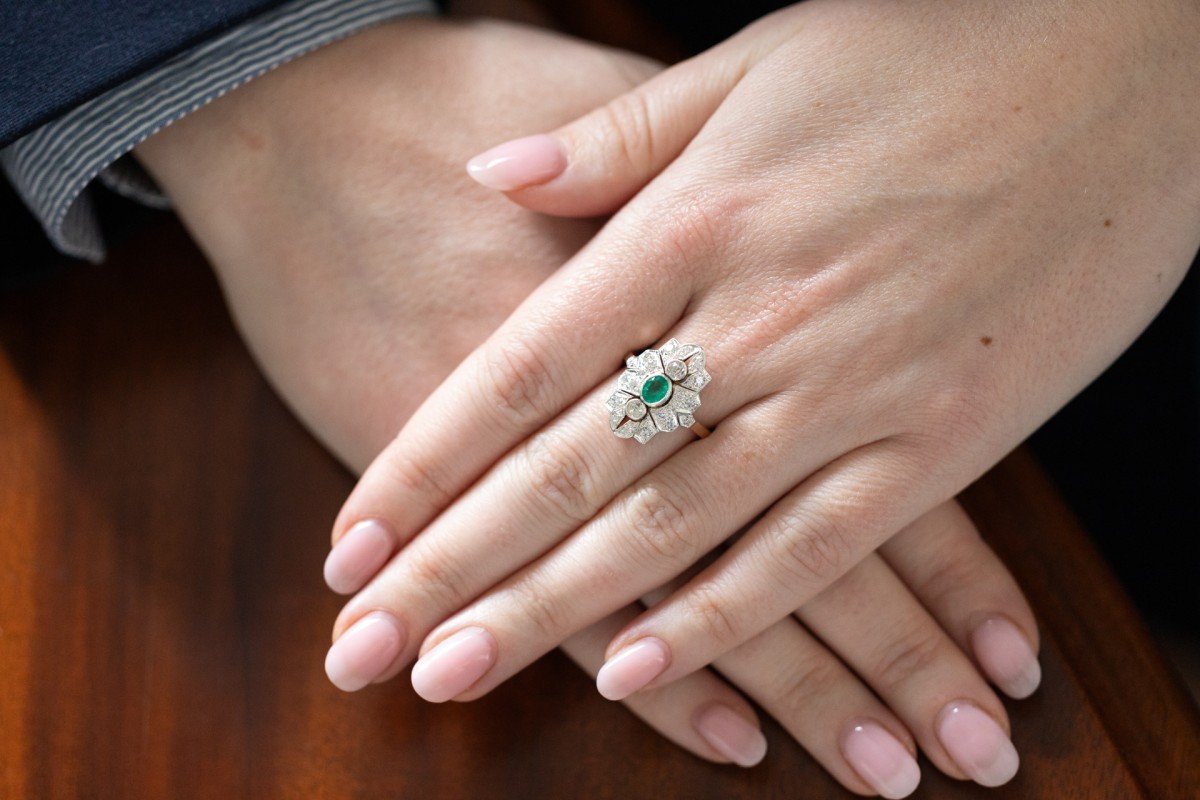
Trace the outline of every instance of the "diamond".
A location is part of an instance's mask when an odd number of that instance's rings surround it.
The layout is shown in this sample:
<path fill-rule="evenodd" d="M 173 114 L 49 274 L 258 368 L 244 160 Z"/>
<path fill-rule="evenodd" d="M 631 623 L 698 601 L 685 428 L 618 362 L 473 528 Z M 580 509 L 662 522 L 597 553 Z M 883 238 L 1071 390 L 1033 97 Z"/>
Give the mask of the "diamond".
<path fill-rule="evenodd" d="M 624 412 L 630 419 L 639 420 L 643 418 L 647 412 L 646 404 L 637 398 L 631 398 L 625 403 Z"/>
<path fill-rule="evenodd" d="M 665 364 L 665 374 L 674 381 L 678 381 L 684 378 L 687 373 L 687 367 L 682 360 L 672 359 Z"/>
<path fill-rule="evenodd" d="M 648 416 L 639 421 L 627 423 L 630 426 L 634 426 L 632 433 L 633 438 L 640 443 L 645 444 L 656 434 L 657 430 L 651 418 Z"/>
<path fill-rule="evenodd" d="M 693 413 L 701 404 L 699 393 L 682 386 L 675 388 L 671 405 L 672 409 L 678 413 Z"/>
<path fill-rule="evenodd" d="M 680 426 L 674 410 L 669 407 L 661 407 L 653 410 L 652 415 L 657 430 L 664 433 L 674 431 Z"/>
<path fill-rule="evenodd" d="M 642 352 L 638 357 L 637 365 L 636 369 L 646 374 L 660 373 L 663 371 L 662 360 L 657 350 L 650 349 Z"/>

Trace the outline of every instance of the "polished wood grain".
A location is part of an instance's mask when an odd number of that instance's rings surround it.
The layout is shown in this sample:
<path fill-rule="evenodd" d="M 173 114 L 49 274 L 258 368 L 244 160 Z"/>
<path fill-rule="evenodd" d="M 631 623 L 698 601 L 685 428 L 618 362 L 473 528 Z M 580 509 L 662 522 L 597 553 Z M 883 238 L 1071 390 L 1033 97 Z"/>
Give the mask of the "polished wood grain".
<path fill-rule="evenodd" d="M 665 742 L 617 705 L 602 700 L 575 666 L 555 653 L 479 702 L 433 706 L 417 701 L 404 678 L 354 695 L 341 694 L 325 681 L 321 664 L 338 602 L 320 580 L 329 525 L 352 480 L 295 421 L 263 381 L 232 327 L 211 274 L 177 225 L 164 220 L 120 246 L 105 267 L 76 266 L 0 296 L 0 797 L 7 798 L 752 798 L 831 798 L 847 796 L 772 723 L 768 761 L 750 771 L 704 763 Z M 944 778 L 927 765 L 921 797 L 1190 799 L 1200 785 L 1200 722 L 1113 580 L 1029 456 L 1017 453 L 966 493 L 970 511 L 1027 589 L 1044 628 L 1044 687 L 1030 700 L 1009 705 L 1024 768 L 1009 788 L 991 792 Z"/>

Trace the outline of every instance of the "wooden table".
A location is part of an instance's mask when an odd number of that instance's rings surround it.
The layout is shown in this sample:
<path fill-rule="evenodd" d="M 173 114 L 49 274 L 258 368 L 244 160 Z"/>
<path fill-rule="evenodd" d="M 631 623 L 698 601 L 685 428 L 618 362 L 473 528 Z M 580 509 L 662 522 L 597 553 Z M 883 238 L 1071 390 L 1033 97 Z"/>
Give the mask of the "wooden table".
<path fill-rule="evenodd" d="M 326 683 L 321 663 L 339 601 L 320 582 L 328 527 L 352 480 L 291 417 L 260 376 L 230 324 L 213 277 L 177 225 L 163 221 L 123 244 L 105 267 L 76 266 L 34 285 L 0 294 L 0 798 L 688 798 L 818 798 L 847 797 L 777 726 L 768 725 L 771 755 L 753 771 L 708 764 L 669 745 L 617 705 L 605 702 L 566 658 L 550 655 L 478 703 L 432 706 L 417 700 L 404 679 L 348 696 Z M 1200 720 L 1113 580 L 1029 455 L 1018 452 L 966 493 L 972 514 L 1026 589 L 1043 625 L 1044 684 L 1034 699 L 1009 705 L 1023 770 L 1009 787 L 992 792 L 945 778 L 927 765 L 920 797 L 1065 798 L 1195 798 L 1200 786 Z"/>

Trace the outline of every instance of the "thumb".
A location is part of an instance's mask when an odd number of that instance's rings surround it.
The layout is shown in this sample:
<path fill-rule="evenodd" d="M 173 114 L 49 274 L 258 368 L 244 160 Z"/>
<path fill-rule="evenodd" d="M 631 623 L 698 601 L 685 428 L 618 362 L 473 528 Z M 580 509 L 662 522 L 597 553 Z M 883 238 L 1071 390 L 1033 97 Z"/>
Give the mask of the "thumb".
<path fill-rule="evenodd" d="M 744 53 L 733 53 L 737 38 L 664 71 L 635 88 L 557 130 L 509 141 L 472 158 L 467 165 L 468 174 L 480 184 L 506 193 L 511 200 L 530 209 L 555 216 L 598 216 L 614 212 L 678 156 L 741 78 L 749 60 Z"/>

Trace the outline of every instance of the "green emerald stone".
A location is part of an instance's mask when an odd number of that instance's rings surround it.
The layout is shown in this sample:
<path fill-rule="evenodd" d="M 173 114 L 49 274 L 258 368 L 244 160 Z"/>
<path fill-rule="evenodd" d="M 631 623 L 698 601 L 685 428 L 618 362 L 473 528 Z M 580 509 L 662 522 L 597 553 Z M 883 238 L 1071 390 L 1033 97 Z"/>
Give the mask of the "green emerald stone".
<path fill-rule="evenodd" d="M 641 397 L 647 406 L 653 407 L 661 405 L 669 398 L 671 391 L 671 382 L 665 375 L 657 374 L 649 377 L 644 381 L 641 387 Z"/>

